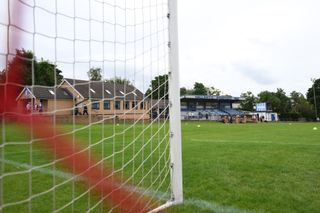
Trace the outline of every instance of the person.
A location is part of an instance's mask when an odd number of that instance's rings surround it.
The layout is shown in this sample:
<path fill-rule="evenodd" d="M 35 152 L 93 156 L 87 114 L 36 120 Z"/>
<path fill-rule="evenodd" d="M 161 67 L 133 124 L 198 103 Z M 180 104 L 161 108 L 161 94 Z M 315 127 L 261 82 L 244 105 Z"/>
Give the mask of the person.
<path fill-rule="evenodd" d="M 252 121 L 255 122 L 256 122 L 256 115 L 254 113 L 252 116 Z"/>
<path fill-rule="evenodd" d="M 206 120 L 208 120 L 208 116 L 209 118 L 208 113 L 206 113 L 205 118 L 206 116 Z"/>
<path fill-rule="evenodd" d="M 40 113 L 43 112 L 43 106 L 41 101 L 38 106 L 38 109 Z"/>
<path fill-rule="evenodd" d="M 74 113 L 76 115 L 80 114 L 79 113 L 79 109 L 78 106 L 75 106 Z"/>
<path fill-rule="evenodd" d="M 38 110 L 38 106 L 36 102 L 33 107 L 33 110 L 36 111 Z"/>
<path fill-rule="evenodd" d="M 224 116 L 224 120 L 223 118 L 224 123 L 228 123 L 228 117 L 226 116 Z"/>
<path fill-rule="evenodd" d="M 26 106 L 26 109 L 29 114 L 31 111 L 31 103 L 29 101 Z"/>
<path fill-rule="evenodd" d="M 242 123 L 246 123 L 247 121 L 247 116 L 245 114 L 243 117 Z"/>
<path fill-rule="evenodd" d="M 240 116 L 238 115 L 236 115 L 235 122 L 237 124 L 241 123 L 240 122 Z"/>
<path fill-rule="evenodd" d="M 83 115 L 86 115 L 84 114 L 88 115 L 88 110 L 87 105 L 84 105 L 83 111 Z"/>

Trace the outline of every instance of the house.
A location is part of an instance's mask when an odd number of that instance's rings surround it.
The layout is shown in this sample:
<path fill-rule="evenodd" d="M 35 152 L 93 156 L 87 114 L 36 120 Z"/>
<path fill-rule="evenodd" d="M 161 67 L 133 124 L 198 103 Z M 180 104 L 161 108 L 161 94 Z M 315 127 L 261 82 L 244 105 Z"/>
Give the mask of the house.
<path fill-rule="evenodd" d="M 139 90 L 133 86 L 129 85 L 98 81 L 90 81 L 66 78 L 56 87 L 47 87 L 43 86 L 25 87 L 17 98 L 20 104 L 26 105 L 29 101 L 32 105 L 42 103 L 44 113 L 54 113 L 57 115 L 71 115 L 76 113 L 74 112 L 79 112 L 79 114 L 83 114 L 84 108 L 86 107 L 89 114 L 94 115 L 101 115 L 105 117 L 116 117 L 120 119 L 149 119 L 150 117 L 148 110 L 149 106 L 148 100 L 144 98 L 144 94 Z"/>
<path fill-rule="evenodd" d="M 35 86 L 31 87 L 29 86 L 25 86 L 17 98 L 18 103 L 21 107 L 25 108 L 29 102 L 32 111 L 36 110 L 34 106 L 37 105 L 38 107 L 41 102 L 43 109 L 43 113 L 47 113 L 49 112 L 54 113 L 58 115 L 71 115 L 73 107 L 73 95 L 66 90 L 62 88 L 55 87 L 39 86 Z"/>

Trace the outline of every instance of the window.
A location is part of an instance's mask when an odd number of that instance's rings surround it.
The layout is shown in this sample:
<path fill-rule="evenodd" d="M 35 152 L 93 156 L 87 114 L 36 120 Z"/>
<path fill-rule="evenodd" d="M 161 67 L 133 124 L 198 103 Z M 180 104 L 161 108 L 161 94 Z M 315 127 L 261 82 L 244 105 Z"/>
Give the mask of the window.
<path fill-rule="evenodd" d="M 196 111 L 196 102 L 189 102 L 188 106 L 188 110 L 192 111 Z"/>
<path fill-rule="evenodd" d="M 144 109 L 144 102 L 141 102 L 140 104 L 140 108 L 141 110 Z"/>
<path fill-rule="evenodd" d="M 136 108 L 137 104 L 137 101 L 132 101 L 132 108 Z"/>
<path fill-rule="evenodd" d="M 226 102 L 222 102 L 221 104 L 220 102 L 220 109 L 230 109 L 231 107 L 231 103 Z"/>
<path fill-rule="evenodd" d="M 24 95 L 27 97 L 29 94 L 29 90 L 27 88 L 24 92 Z"/>
<path fill-rule="evenodd" d="M 204 110 L 204 102 L 197 102 L 196 109 L 199 110 Z"/>
<path fill-rule="evenodd" d="M 47 90 L 51 93 L 49 94 L 55 95 L 54 91 L 52 90 Z"/>
<path fill-rule="evenodd" d="M 186 112 L 187 108 L 187 102 L 183 102 L 182 100 L 181 105 L 181 110 L 185 110 Z"/>
<path fill-rule="evenodd" d="M 115 108 L 116 110 L 120 110 L 120 101 L 115 101 Z"/>
<path fill-rule="evenodd" d="M 130 108 L 130 102 L 129 101 L 125 101 L 125 107 L 123 107 L 127 110 L 131 109 Z"/>
<path fill-rule="evenodd" d="M 96 110 L 100 109 L 100 103 L 97 101 L 92 101 L 92 109 Z"/>
<path fill-rule="evenodd" d="M 206 109 L 218 109 L 219 107 L 218 103 L 212 102 L 214 103 L 206 103 Z"/>
<path fill-rule="evenodd" d="M 104 103 L 104 110 L 110 110 L 110 101 L 105 100 Z"/>

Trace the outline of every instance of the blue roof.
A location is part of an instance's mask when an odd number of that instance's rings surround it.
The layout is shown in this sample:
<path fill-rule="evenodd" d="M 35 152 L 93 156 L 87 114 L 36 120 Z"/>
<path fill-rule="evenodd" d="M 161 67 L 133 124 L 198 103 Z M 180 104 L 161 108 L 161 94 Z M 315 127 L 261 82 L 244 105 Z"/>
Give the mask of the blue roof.
<path fill-rule="evenodd" d="M 202 95 L 184 95 L 186 96 L 181 96 L 181 99 L 195 99 L 200 100 L 198 99 L 203 100 L 225 100 L 242 101 L 246 99 L 240 97 L 224 96 L 218 96 Z"/>

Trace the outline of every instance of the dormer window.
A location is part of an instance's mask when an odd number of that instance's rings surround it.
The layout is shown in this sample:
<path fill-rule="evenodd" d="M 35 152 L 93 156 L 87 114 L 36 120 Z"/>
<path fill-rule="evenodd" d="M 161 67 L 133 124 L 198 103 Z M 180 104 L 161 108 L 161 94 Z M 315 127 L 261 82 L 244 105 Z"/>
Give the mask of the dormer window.
<path fill-rule="evenodd" d="M 29 93 L 28 89 L 25 89 L 24 94 L 26 96 L 30 95 L 29 94 Z"/>

